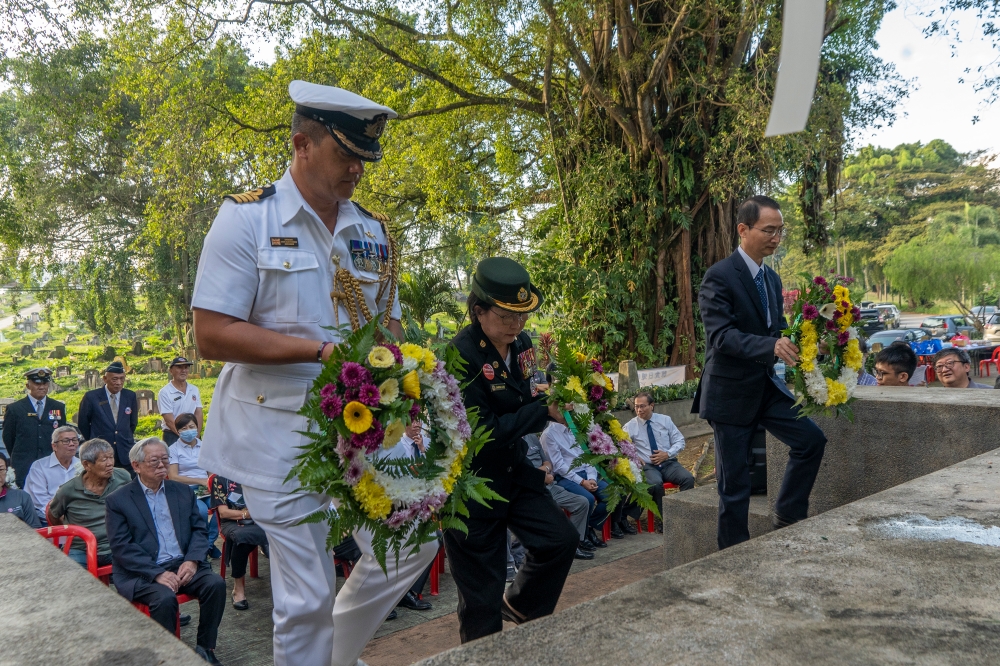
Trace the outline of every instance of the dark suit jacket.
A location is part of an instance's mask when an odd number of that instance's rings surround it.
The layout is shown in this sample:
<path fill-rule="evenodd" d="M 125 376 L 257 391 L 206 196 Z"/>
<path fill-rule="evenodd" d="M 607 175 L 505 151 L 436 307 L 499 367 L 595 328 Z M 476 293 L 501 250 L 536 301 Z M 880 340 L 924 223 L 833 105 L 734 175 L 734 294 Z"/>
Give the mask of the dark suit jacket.
<path fill-rule="evenodd" d="M 52 453 L 52 433 L 55 428 L 66 425 L 66 410 L 64 404 L 47 396 L 44 407 L 45 412 L 41 420 L 36 416 L 34 402 L 26 396 L 8 406 L 4 415 L 2 439 L 11 459 L 11 465 L 16 473 L 16 483 L 22 489 L 31 464 L 35 461 Z"/>
<path fill-rule="evenodd" d="M 533 466 L 526 458 L 527 446 L 523 439 L 525 435 L 543 430 L 548 420 L 548 409 L 543 395 L 533 396 L 521 362 L 530 365 L 529 371 L 535 367 L 533 346 L 527 333 L 522 332 L 511 346 L 511 369 L 506 373 L 504 361 L 477 323 L 461 330 L 452 342 L 468 365 L 466 371 L 469 382 L 462 393 L 466 408 L 478 407 L 479 423 L 492 431 L 491 440 L 484 445 L 471 461 L 471 469 L 483 478 L 490 479 L 489 486 L 502 497 L 508 498 L 514 484 L 545 492 L 544 473 Z M 489 509 L 474 501 L 468 504 L 472 518 L 502 517 L 506 514 L 506 502 L 493 501 Z M 489 380 L 484 372 L 484 365 L 489 365 L 494 376 Z"/>
<path fill-rule="evenodd" d="M 106 525 L 113 561 L 112 577 L 116 588 L 125 598 L 132 600 L 137 582 L 151 582 L 166 569 L 156 562 L 159 551 L 159 544 L 154 520 L 145 497 L 140 479 L 136 479 L 106 497 Z M 207 526 L 197 507 L 197 501 L 193 492 L 186 484 L 165 480 L 165 492 L 176 537 L 185 560 L 204 565 L 208 549 Z"/>
<path fill-rule="evenodd" d="M 691 411 L 707 420 L 736 425 L 749 425 L 759 409 L 768 381 L 790 396 L 786 386 L 774 377 L 774 344 L 787 324 L 784 316 L 781 280 L 773 270 L 765 265 L 765 283 L 771 315 L 771 327 L 767 326 L 766 317 L 759 293 L 744 259 L 737 250 L 730 257 L 710 266 L 703 279 L 698 300 L 706 336 L 705 365 Z"/>
<path fill-rule="evenodd" d="M 79 427 L 85 439 L 100 438 L 110 442 L 115 449 L 116 459 L 120 466 L 130 470 L 129 452 L 134 444 L 134 433 L 138 420 L 138 404 L 135 392 L 125 389 L 120 390 L 119 409 L 117 422 L 113 419 L 106 389 L 102 387 L 87 392 L 82 399 L 79 412 Z"/>

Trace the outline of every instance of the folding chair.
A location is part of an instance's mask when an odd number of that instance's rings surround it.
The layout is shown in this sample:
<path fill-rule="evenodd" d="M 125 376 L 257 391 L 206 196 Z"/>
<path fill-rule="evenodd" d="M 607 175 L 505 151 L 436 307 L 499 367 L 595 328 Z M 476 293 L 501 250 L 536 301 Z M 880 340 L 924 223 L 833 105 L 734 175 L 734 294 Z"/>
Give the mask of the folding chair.
<path fill-rule="evenodd" d="M 176 595 L 178 603 L 178 610 L 175 625 L 175 635 L 179 640 L 181 637 L 180 612 L 179 608 L 181 604 L 198 599 L 195 597 L 179 593 Z M 149 607 L 147 605 L 133 601 L 132 604 L 135 608 L 148 617 L 150 617 Z"/>

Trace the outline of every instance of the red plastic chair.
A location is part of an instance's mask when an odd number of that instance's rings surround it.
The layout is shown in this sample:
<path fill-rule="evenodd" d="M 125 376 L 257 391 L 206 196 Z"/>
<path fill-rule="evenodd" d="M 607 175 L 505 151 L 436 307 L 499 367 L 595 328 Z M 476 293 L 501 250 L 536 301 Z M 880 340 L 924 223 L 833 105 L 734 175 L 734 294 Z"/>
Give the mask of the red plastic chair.
<path fill-rule="evenodd" d="M 46 521 L 51 527 L 45 529 L 67 527 L 72 527 L 82 530 L 94 540 L 93 557 L 93 567 L 91 567 L 91 556 L 88 539 L 85 535 L 81 537 L 87 545 L 88 563 L 88 571 L 106 585 L 109 585 L 112 571 L 112 565 L 107 565 L 103 567 L 97 566 L 97 552 L 96 539 L 90 531 L 85 528 L 78 526 L 71 526 L 57 525 L 50 512 L 50 506 L 47 505 L 45 510 L 46 516 Z M 68 555 L 70 551 L 73 536 L 79 536 L 74 534 L 67 539 L 63 547 L 64 553 Z M 54 545 L 58 546 L 58 539 L 65 535 L 56 535 L 51 538 Z M 39 533 L 44 532 L 43 528 Z"/>
<path fill-rule="evenodd" d="M 259 546 L 251 552 L 249 560 L 250 578 L 258 578 L 258 558 Z M 226 575 L 226 554 L 228 541 L 223 535 L 223 542 L 222 553 L 220 559 L 220 576 L 224 579 Z M 219 534 L 222 535 L 222 530 L 221 517 L 216 508 L 208 508 L 209 515 L 214 515 L 216 520 Z M 210 474 L 207 481 L 209 490 L 211 493 L 212 484 L 216 474 Z"/>
<path fill-rule="evenodd" d="M 175 625 L 175 635 L 179 640 L 181 637 L 180 614 L 179 606 L 187 602 L 196 600 L 198 597 L 195 597 L 179 593 L 176 595 L 178 603 L 178 610 Z M 132 605 L 138 610 L 148 617 L 150 616 L 149 608 L 147 605 L 133 601 Z"/>
<path fill-rule="evenodd" d="M 993 352 L 991 358 L 982 360 L 979 363 L 979 373 L 982 377 L 984 368 L 986 373 L 985 376 L 990 376 L 990 365 L 993 364 L 997 369 L 1000 375 L 1000 347 L 997 347 Z"/>
<path fill-rule="evenodd" d="M 430 594 L 437 597 L 439 593 L 439 583 L 440 575 L 444 573 L 445 569 L 445 550 L 442 545 L 439 549 L 432 565 L 430 579 Z"/>
<path fill-rule="evenodd" d="M 655 531 L 655 517 L 653 513 L 647 510 L 647 532 L 652 533 Z M 664 490 L 678 488 L 679 486 L 669 482 L 665 482 L 663 485 Z M 638 533 L 642 533 L 642 528 L 641 521 L 636 520 Z"/>

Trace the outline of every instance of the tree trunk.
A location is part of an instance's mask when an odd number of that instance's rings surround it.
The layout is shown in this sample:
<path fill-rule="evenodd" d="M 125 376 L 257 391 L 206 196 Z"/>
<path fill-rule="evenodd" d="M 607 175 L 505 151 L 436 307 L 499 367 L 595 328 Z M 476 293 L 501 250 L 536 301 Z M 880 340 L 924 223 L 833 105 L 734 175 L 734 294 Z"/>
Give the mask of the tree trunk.
<path fill-rule="evenodd" d="M 686 365 L 685 379 L 694 379 L 693 369 L 696 358 L 695 352 L 696 344 L 693 311 L 693 300 L 691 276 L 691 238 L 689 229 L 683 229 L 672 251 L 678 294 L 678 319 L 670 361 L 671 366 Z"/>

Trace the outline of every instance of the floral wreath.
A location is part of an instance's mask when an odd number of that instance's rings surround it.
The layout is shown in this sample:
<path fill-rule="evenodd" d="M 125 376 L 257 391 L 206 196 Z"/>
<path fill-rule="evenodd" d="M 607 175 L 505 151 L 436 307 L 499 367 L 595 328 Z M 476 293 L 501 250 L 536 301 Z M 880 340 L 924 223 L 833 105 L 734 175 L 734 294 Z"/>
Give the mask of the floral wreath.
<path fill-rule="evenodd" d="M 828 416 L 842 415 L 854 420 L 850 405 L 863 361 L 856 322 L 860 320 L 860 310 L 852 304 L 848 287 L 855 279 L 838 275 L 829 280 L 818 275 L 801 291 L 791 307 L 793 325 L 783 332 L 799 347 L 799 365 L 785 371 L 793 385 L 801 415 L 824 414 Z"/>
<path fill-rule="evenodd" d="M 446 361 L 439 360 L 433 351 L 412 343 L 376 345 L 377 322 L 372 321 L 336 347 L 314 383 L 309 398 L 300 412 L 308 418 L 311 426 L 305 435 L 310 438 L 288 478 L 298 477 L 302 489 L 329 495 L 333 505 L 306 518 L 308 522 L 326 520 L 331 527 L 327 546 L 337 546 L 346 534 L 363 527 L 373 533 L 373 550 L 383 569 L 387 553 L 435 540 L 438 520 L 442 527 L 468 531 L 460 517 L 469 515 L 465 502 L 500 498 L 467 468 L 472 456 L 488 439 L 488 433 L 476 426 L 477 410 L 465 411 L 456 374 L 464 376 L 464 362 L 454 348 L 445 348 Z M 393 448 L 403 436 L 406 426 L 416 419 L 424 420 L 431 442 L 421 458 L 386 459 L 379 451 Z"/>

